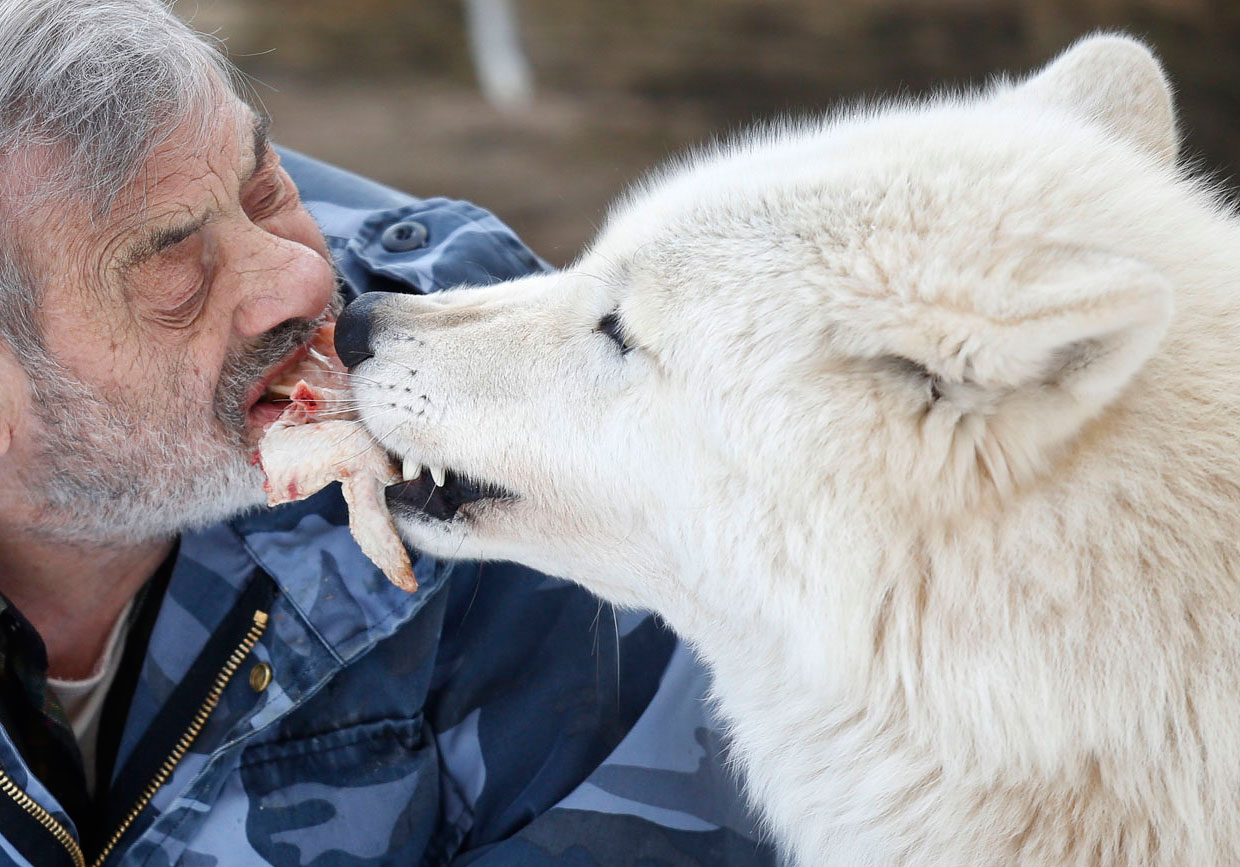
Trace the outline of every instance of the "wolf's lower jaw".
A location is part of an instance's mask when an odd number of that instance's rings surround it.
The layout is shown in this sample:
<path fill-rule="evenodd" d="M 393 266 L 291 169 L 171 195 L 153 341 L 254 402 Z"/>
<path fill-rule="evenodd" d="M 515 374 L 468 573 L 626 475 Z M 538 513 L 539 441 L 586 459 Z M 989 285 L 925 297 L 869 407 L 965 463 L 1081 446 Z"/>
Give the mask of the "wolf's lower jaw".
<path fill-rule="evenodd" d="M 390 508 L 395 512 L 405 512 L 443 522 L 455 520 L 462 506 L 483 500 L 502 501 L 517 500 L 517 495 L 495 484 L 477 481 L 448 469 L 439 471 L 443 474 L 437 479 L 429 472 L 423 472 L 409 479 L 388 487 L 385 494 Z"/>

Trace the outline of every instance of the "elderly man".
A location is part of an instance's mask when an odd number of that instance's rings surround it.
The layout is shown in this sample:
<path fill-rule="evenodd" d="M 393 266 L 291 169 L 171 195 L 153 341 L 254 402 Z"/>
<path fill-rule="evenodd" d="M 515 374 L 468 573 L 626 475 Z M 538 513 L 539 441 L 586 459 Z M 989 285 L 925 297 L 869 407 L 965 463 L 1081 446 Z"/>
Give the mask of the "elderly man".
<path fill-rule="evenodd" d="M 563 583 L 512 567 L 457 566 L 414 557 L 422 588 L 411 596 L 394 589 L 353 545 L 337 490 L 280 509 L 262 510 L 261 473 L 249 464 L 255 441 L 279 408 L 264 397 L 265 388 L 349 296 L 372 288 L 418 292 L 524 274 L 542 265 L 496 218 L 465 203 L 407 197 L 269 145 L 264 122 L 236 96 L 226 62 L 155 0 L 0 0 L 0 544 L 0 861 L 25 865 L 91 864 L 764 864 L 772 854 L 758 843 L 703 712 L 703 674 L 663 628 L 648 617 L 614 612 Z"/>

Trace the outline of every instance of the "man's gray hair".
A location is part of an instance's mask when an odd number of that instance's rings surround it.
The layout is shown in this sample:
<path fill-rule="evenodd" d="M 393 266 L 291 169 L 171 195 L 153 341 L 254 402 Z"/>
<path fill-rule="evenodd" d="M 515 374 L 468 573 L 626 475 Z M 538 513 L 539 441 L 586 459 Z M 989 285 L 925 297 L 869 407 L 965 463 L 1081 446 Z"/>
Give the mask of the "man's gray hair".
<path fill-rule="evenodd" d="M 23 363 L 43 355 L 38 316 L 39 288 L 20 251 L 19 219 L 30 207 L 55 202 L 105 215 L 125 187 L 137 178 L 150 153 L 186 121 L 199 120 L 205 125 L 222 87 L 236 92 L 239 78 L 217 47 L 176 18 L 163 0 L 0 0 L 0 337 L 8 341 Z"/>

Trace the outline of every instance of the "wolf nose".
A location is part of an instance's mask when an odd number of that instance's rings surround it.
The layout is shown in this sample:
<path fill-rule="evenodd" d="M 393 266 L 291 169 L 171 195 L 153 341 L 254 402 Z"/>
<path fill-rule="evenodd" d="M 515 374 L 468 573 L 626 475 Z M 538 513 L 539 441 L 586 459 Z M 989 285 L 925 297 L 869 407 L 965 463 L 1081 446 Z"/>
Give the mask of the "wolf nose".
<path fill-rule="evenodd" d="M 351 368 L 372 357 L 373 353 L 370 343 L 373 323 L 373 310 L 391 293 L 372 292 L 361 295 L 346 306 L 337 320 L 334 336 L 334 344 L 337 354 L 344 365 Z"/>

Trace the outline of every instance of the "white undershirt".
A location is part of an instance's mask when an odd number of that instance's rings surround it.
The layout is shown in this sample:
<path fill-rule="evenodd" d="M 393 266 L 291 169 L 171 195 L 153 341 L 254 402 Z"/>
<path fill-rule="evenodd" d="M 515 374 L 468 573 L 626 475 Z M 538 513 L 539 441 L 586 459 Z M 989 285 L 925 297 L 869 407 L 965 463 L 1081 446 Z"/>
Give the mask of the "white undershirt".
<path fill-rule="evenodd" d="M 60 702 L 67 716 L 82 755 L 88 789 L 93 796 L 96 783 L 95 777 L 96 755 L 99 726 L 103 705 L 110 686 L 119 668 L 122 652 L 129 626 L 129 614 L 133 604 L 132 600 L 121 613 L 90 676 L 81 680 L 65 680 L 48 677 L 47 683 Z"/>

